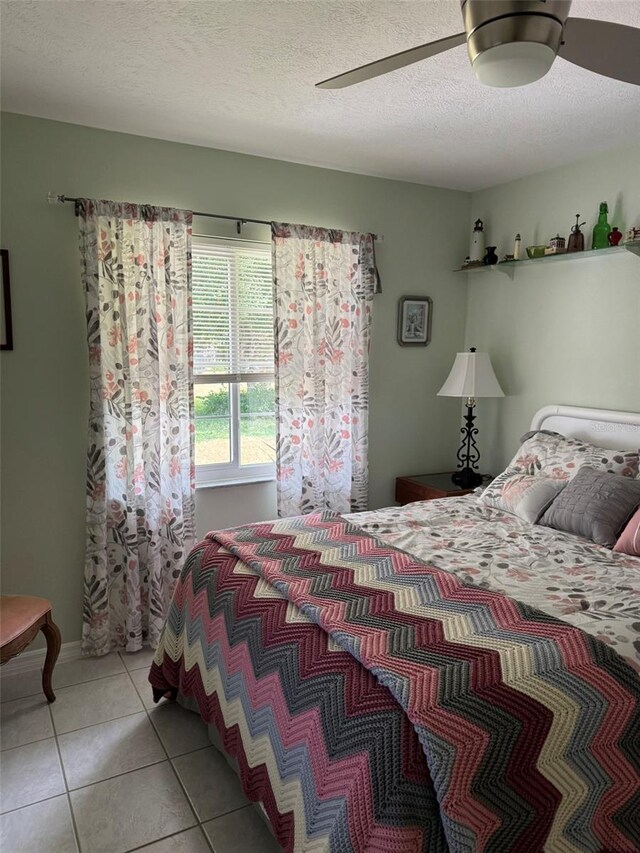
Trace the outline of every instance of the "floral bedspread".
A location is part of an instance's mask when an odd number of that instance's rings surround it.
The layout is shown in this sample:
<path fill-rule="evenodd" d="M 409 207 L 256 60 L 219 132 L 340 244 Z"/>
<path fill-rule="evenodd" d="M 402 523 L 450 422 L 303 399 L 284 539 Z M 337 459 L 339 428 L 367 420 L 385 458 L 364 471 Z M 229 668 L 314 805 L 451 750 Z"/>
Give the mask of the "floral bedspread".
<path fill-rule="evenodd" d="M 344 517 L 385 541 L 439 568 L 453 572 L 461 580 L 498 591 L 578 627 L 613 647 L 640 673 L 640 559 L 616 553 L 578 537 L 522 521 L 517 517 L 485 506 L 473 495 L 414 503 L 404 506 L 352 514 Z"/>

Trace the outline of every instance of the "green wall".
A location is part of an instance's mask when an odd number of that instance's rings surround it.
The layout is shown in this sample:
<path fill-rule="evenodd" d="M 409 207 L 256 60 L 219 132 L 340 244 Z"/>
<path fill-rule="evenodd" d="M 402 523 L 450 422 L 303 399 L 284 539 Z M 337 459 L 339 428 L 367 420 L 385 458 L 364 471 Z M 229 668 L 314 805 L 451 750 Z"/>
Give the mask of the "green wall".
<path fill-rule="evenodd" d="M 0 354 L 2 592 L 39 594 L 50 598 L 66 642 L 80 639 L 84 533 L 84 488 L 87 398 L 84 304 L 79 277 L 77 226 L 72 206 L 48 206 L 46 192 L 156 203 L 247 216 L 370 231 L 385 235 L 377 250 L 384 291 L 375 301 L 371 360 L 370 507 L 392 504 L 394 479 L 399 474 L 444 470 L 454 464 L 460 421 L 459 401 L 435 396 L 463 342 L 489 352 L 507 397 L 478 404 L 484 470 L 495 473 L 505 466 L 536 409 L 553 402 L 640 411 L 640 260 L 630 254 L 520 269 L 512 281 L 496 271 L 467 276 L 451 272 L 467 253 L 471 221 L 484 218 L 489 242 L 498 244 L 500 253 L 510 252 L 515 231 L 521 231 L 524 245 L 546 241 L 558 231 L 566 236 L 577 210 L 584 215 L 589 236 L 600 200 L 609 200 L 613 223 L 623 228 L 640 223 L 640 147 L 635 146 L 470 195 L 14 115 L 2 115 L 2 247 L 10 250 L 16 351 Z M 275 486 L 271 484 L 205 489 L 197 493 L 197 531 L 275 517 Z M 434 300 L 433 339 L 427 349 L 402 349 L 396 343 L 396 308 L 400 295 L 429 294 Z M 196 219 L 194 231 L 234 234 L 233 226 Z M 268 228 L 246 226 L 245 237 L 269 239 Z"/>
<path fill-rule="evenodd" d="M 372 508 L 392 503 L 394 479 L 399 474 L 441 470 L 454 463 L 460 410 L 457 401 L 435 397 L 463 340 L 467 284 L 464 276 L 451 274 L 467 251 L 470 198 L 468 194 L 327 170 L 14 115 L 2 115 L 2 247 L 10 250 L 16 351 L 0 355 L 2 410 L 2 591 L 50 597 L 66 642 L 80 639 L 84 548 L 84 492 L 87 386 L 83 295 L 79 278 L 77 226 L 72 206 L 48 206 L 46 192 L 181 206 L 199 210 L 384 233 L 377 255 L 385 293 L 376 298 L 371 359 L 370 500 Z M 270 485 L 201 490 L 197 497 L 198 531 L 275 516 L 274 487 Z M 427 349 L 401 349 L 396 343 L 396 310 L 399 296 L 425 294 L 434 299 L 433 339 Z M 268 240 L 268 233 L 256 227 L 245 236 Z M 211 220 L 198 220 L 194 231 L 211 227 Z"/>
<path fill-rule="evenodd" d="M 500 400 L 482 400 L 479 405 L 479 425 L 487 470 L 502 470 L 518 447 L 518 438 L 528 429 L 533 413 L 547 404 L 566 404 L 640 412 L 640 258 L 621 248 L 618 254 L 533 265 L 517 271 L 512 281 L 499 272 L 469 274 L 466 344 L 489 352 L 507 397 Z M 480 216 L 485 222 L 488 244 L 497 244 L 501 255 L 512 251 L 515 232 L 522 234 L 522 246 L 545 243 L 557 233 L 566 237 L 578 211 L 585 221 L 586 248 L 591 249 L 591 235 L 601 201 L 609 202 L 609 222 L 624 231 L 632 225 L 640 226 L 640 144 L 628 147 L 473 194 L 470 221 Z"/>

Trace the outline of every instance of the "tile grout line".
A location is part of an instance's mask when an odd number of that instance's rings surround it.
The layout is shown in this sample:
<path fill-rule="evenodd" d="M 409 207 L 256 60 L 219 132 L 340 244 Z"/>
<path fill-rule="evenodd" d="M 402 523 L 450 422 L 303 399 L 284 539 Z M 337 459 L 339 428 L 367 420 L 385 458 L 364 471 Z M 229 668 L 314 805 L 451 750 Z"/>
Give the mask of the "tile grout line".
<path fill-rule="evenodd" d="M 131 770 L 94 782 L 73 789 L 74 791 L 89 787 L 111 779 L 117 778 L 142 769 L 162 763 L 167 761 L 183 792 L 190 809 L 197 823 L 195 824 L 200 830 L 205 839 L 205 843 L 210 847 L 209 840 L 187 793 L 173 765 L 166 749 L 157 731 L 150 718 L 149 710 L 147 709 L 134 681 L 129 670 L 125 668 L 126 674 L 142 704 L 142 711 L 137 711 L 130 714 L 126 714 L 103 722 L 110 722 L 138 714 L 144 712 L 165 756 L 162 760 Z M 52 727 L 54 740 L 59 763 L 62 775 L 63 783 L 65 788 L 64 793 L 66 797 L 72 824 L 75 842 L 79 853 L 83 853 L 73 807 L 70 795 L 71 793 L 58 739 L 58 735 L 51 707 L 51 703 L 47 703 L 47 707 Z M 131 849 L 132 850 L 138 850 L 162 840 L 172 837 L 195 827 L 188 827 L 184 830 L 180 830 L 176 833 L 156 839 Z M 68 732 L 60 733 L 63 735 L 68 734 L 92 727 L 90 726 L 85 726 Z M 54 799 L 62 795 L 58 794 L 45 799 Z M 101 679 L 92 679 L 91 681 L 103 680 Z M 37 803 L 43 802 L 46 800 L 39 800 Z M 27 805 L 37 805 L 35 803 L 31 803 Z M 94 725 L 100 725 L 103 723 L 91 724 Z M 88 682 L 78 682 L 81 683 L 90 683 Z M 104 676 L 107 678 L 113 676 Z M 19 809 L 9 810 L 16 811 Z"/>
<path fill-rule="evenodd" d="M 140 767 L 114 774 L 103 779 L 97 780 L 72 788 L 69 785 L 59 742 L 59 738 L 97 726 L 119 721 L 146 712 L 146 708 L 114 718 L 85 726 L 65 732 L 57 732 L 51 708 L 51 703 L 47 703 L 47 708 L 52 728 L 52 734 L 38 740 L 5 749 L 0 751 L 0 756 L 26 746 L 31 746 L 37 743 L 42 743 L 46 740 L 54 740 L 62 772 L 66 792 L 70 793 L 74 791 L 83 789 L 102 782 L 122 776 L 128 773 L 164 762 L 167 758 L 162 758 L 157 761 L 153 761 Z M 56 794 L 1 812 L 0 814 L 6 814 L 61 796 L 61 794 Z M 162 748 L 165 753 L 164 747 L 154 727 L 154 733 L 158 739 Z"/>
<path fill-rule="evenodd" d="M 25 803 L 24 805 L 9 809 L 0 813 L 0 817 L 12 814 L 23 809 L 29 808 L 32 806 L 39 805 L 65 795 L 67 793 L 66 788 L 63 792 L 45 797 L 30 803 Z"/>
<path fill-rule="evenodd" d="M 180 753 L 170 758 L 163 744 L 160 736 L 150 717 L 149 713 L 145 707 L 143 710 L 138 711 L 67 732 L 60 733 L 59 737 L 64 737 L 97 726 L 107 725 L 134 716 L 145 714 L 151 724 L 153 732 L 159 742 L 162 749 L 165 754 L 162 758 L 144 764 L 139 767 L 115 773 L 109 776 L 80 785 L 68 788 L 70 792 L 80 790 L 127 774 L 139 770 L 162 763 L 168 760 L 171 762 L 177 758 L 210 748 L 208 746 L 200 747 Z M 31 743 L 42 742 L 40 741 L 35 741 Z"/>
<path fill-rule="evenodd" d="M 118 652 L 118 655 L 124 667 L 124 671 L 103 676 L 98 678 L 85 680 L 67 685 L 61 688 L 56 688 L 58 691 L 115 677 L 123 675 L 127 675 L 134 688 L 134 692 L 139 699 L 142 707 L 133 712 L 96 723 L 95 723 L 65 732 L 58 733 L 55 722 L 52 710 L 52 703 L 47 702 L 46 706 L 52 730 L 52 734 L 44 738 L 15 746 L 0 751 L 0 755 L 22 747 L 32 745 L 36 743 L 41 743 L 46 740 L 54 740 L 57 755 L 64 787 L 64 791 L 5 811 L 0 813 L 1 815 L 8 814 L 57 798 L 61 796 L 66 796 L 74 834 L 74 839 L 76 843 L 78 851 L 81 851 L 80 840 L 70 795 L 72 791 L 80 790 L 110 779 L 116 778 L 135 771 L 130 770 L 122 773 L 115 774 L 102 780 L 91 782 L 73 789 L 70 789 L 59 742 L 59 737 L 69 734 L 73 734 L 77 732 L 82 731 L 95 725 L 100 725 L 129 717 L 138 714 L 145 713 L 149 720 L 149 715 L 142 699 L 131 676 L 129 671 L 124 664 Z M 41 689 L 38 692 L 24 696 L 11 699 L 1 703 L 3 705 L 13 701 L 20 701 L 28 698 L 32 698 L 41 694 Z M 161 748 L 166 756 L 166 751 L 162 742 L 153 725 L 151 724 L 154 732 L 160 744 Z M 135 769 L 138 770 L 164 762 L 164 758 L 159 760 Z M 140 670 L 146 667 L 139 667 Z M 193 814 L 197 819 L 197 815 Z"/>
<path fill-rule="evenodd" d="M 0 750 L 0 756 L 21 748 L 27 746 L 32 746 L 37 743 L 41 743 L 46 740 L 51 740 L 56 736 L 52 733 L 42 738 L 13 746 Z"/>
<path fill-rule="evenodd" d="M 22 699 L 32 698 L 33 697 L 41 694 L 42 691 L 40 687 L 38 690 L 23 696 L 14 697 L 13 699 L 0 699 L 0 705 L 4 705 L 14 701 L 18 701 Z"/>
<path fill-rule="evenodd" d="M 58 732 L 55 722 L 51 703 L 46 704 L 53 735 L 1 751 L 6 752 L 53 738 L 64 785 L 64 791 L 49 797 L 8 810 L 6 814 L 54 799 L 64 794 L 66 796 L 76 845 L 81 853 L 80 837 L 71 799 L 71 793 L 141 770 L 163 763 L 167 761 L 195 820 L 194 825 L 128 850 L 127 853 L 133 853 L 159 841 L 176 836 L 193 828 L 198 827 L 208 849 L 214 849 L 208 835 L 204 829 L 204 822 L 209 823 L 248 807 L 246 804 L 214 816 L 205 821 L 200 819 L 192 800 L 173 763 L 174 760 L 189 754 L 211 748 L 211 744 L 170 756 L 158 729 L 153 722 L 153 711 L 167 702 L 148 708 L 143 697 L 143 686 L 152 687 L 147 683 L 138 685 L 134 679 L 134 673 L 148 669 L 147 665 L 128 669 L 120 652 L 116 652 L 125 671 L 112 673 L 66 685 L 62 690 L 121 676 L 126 674 L 142 707 L 135 711 L 65 732 Z M 115 722 L 141 713 L 145 714 L 158 741 L 164 757 L 157 761 L 98 780 L 70 789 L 67 774 L 61 752 L 60 738 L 96 726 Z M 16 697 L 6 702 L 24 700 L 39 695 L 39 691 L 27 696 Z"/>
<path fill-rule="evenodd" d="M 206 747 L 201 747 L 170 757 L 168 752 L 152 720 L 151 710 L 145 706 L 145 710 L 148 716 L 150 722 L 156 733 L 173 771 L 188 802 L 201 829 L 207 843 L 213 851 L 213 846 L 208 836 L 203 827 L 204 823 L 208 823 L 243 809 L 251 805 L 251 801 L 237 808 L 224 812 L 206 820 L 201 822 L 185 786 L 173 764 L 173 760 L 180 757 L 209 749 L 212 745 L 210 742 Z M 144 701 L 138 687 L 132 679 L 131 680 L 144 705 Z M 154 709 L 162 706 L 154 705 Z M 132 853 L 132 851 L 127 851 L 127 853 Z M 137 850 L 142 848 L 134 848 Z"/>
<path fill-rule="evenodd" d="M 58 732 L 55 726 L 52 712 L 49 703 L 47 703 L 47 710 L 52 727 L 52 733 L 38 739 L 0 750 L 0 756 L 5 753 L 48 740 L 55 740 L 63 771 L 65 782 L 69 792 L 83 789 L 87 787 L 125 775 L 129 773 L 167 761 L 171 762 L 177 758 L 209 748 L 210 746 L 198 747 L 169 756 L 156 727 L 153 723 L 151 710 L 143 706 L 138 710 L 116 717 L 63 732 Z M 109 776 L 80 785 L 71 788 L 68 782 L 59 744 L 59 739 L 68 735 L 72 735 L 87 729 L 112 723 L 142 714 L 144 714 L 151 724 L 153 732 L 157 739 L 164 754 L 162 758 L 147 763 L 133 769 L 115 773 Z M 61 795 L 57 794 L 37 801 L 41 802 Z M 26 806 L 20 806 L 2 813 L 15 811 Z M 33 805 L 36 803 L 30 803 L 26 805 Z"/>
<path fill-rule="evenodd" d="M 120 675 L 128 674 L 132 672 L 140 671 L 146 667 L 143 666 L 129 671 L 122 660 L 123 667 L 125 667 L 123 671 L 107 674 L 109 675 L 101 675 L 95 678 L 89 678 L 68 684 L 54 687 L 57 690 L 63 690 L 83 684 L 91 683 Z M 34 697 L 42 694 L 42 688 L 40 687 L 33 692 L 22 696 L 18 696 L 11 699 L 0 699 L 0 705 L 4 705 L 11 702 Z M 66 663 L 71 663 L 71 660 Z"/>
<path fill-rule="evenodd" d="M 51 719 L 57 749 L 60 763 L 62 770 L 69 807 L 71 815 L 76 842 L 79 851 L 82 853 L 78 831 L 70 795 L 71 794 L 62 756 L 58 739 L 58 735 L 50 704 L 48 705 L 49 712 Z M 125 666 L 125 673 L 116 673 L 116 675 L 126 674 L 134 687 L 134 691 L 139 698 L 142 705 L 142 709 L 131 713 L 95 724 L 95 723 L 88 726 L 84 726 L 67 732 L 61 733 L 61 735 L 71 734 L 92 727 L 92 725 L 100 725 L 133 716 L 147 711 L 143 701 L 138 692 L 129 671 Z M 129 770 L 100 780 L 96 782 L 95 781 L 73 789 L 73 791 L 79 790 L 122 776 L 135 771 L 135 770 Z M 144 769 L 147 767 L 162 763 L 162 761 L 153 762 L 142 767 L 136 768 L 136 770 Z M 78 682 L 81 683 L 89 683 L 114 676 L 104 676 L 99 679 L 92 679 L 86 682 Z M 167 754 L 161 740 L 155 731 L 155 728 L 152 726 L 162 749 Z M 117 653 L 123 665 L 124 667 L 124 663 L 119 653 Z M 71 687 L 77 685 L 67 685 Z M 147 720 L 149 715 L 147 714 Z"/>
<path fill-rule="evenodd" d="M 102 783 L 116 779 L 149 767 L 156 766 L 167 761 L 165 757 L 159 759 L 135 768 L 117 773 L 73 788 L 69 788 L 58 742 L 56 744 L 58 755 L 62 766 L 65 785 L 65 791 L 71 794 Z M 0 814 L 8 814 L 30 806 L 38 804 L 63 795 L 60 793 L 45 797 L 39 800 L 1 812 Z M 58 740 L 52 736 L 52 740 Z"/>
<path fill-rule="evenodd" d="M 160 758 L 160 759 L 129 770 L 124 771 L 78 786 L 68 789 L 70 793 L 83 790 L 89 787 L 113 780 L 137 771 L 145 769 L 165 762 L 166 758 Z"/>
<path fill-rule="evenodd" d="M 124 668 L 123 671 L 111 673 L 107 675 L 101 675 L 94 678 L 84 678 L 79 681 L 75 681 L 69 684 L 63 685 L 55 685 L 55 690 L 62 690 L 82 684 L 90 683 L 119 675 L 127 674 L 145 669 L 145 666 L 136 667 L 130 670 L 127 667 L 122 657 L 119 652 L 115 652 L 118 656 Z M 34 697 L 42 694 L 42 689 L 40 685 L 34 691 L 21 696 L 15 696 L 9 699 L 3 698 L 4 691 L 0 689 L 0 705 L 4 705 L 12 702 Z M 73 663 L 87 658 L 80 658 L 63 662 L 66 663 Z M 42 672 L 42 667 L 38 667 L 38 672 L 41 677 Z M 2 683 L 0 678 L 0 688 Z"/>
<path fill-rule="evenodd" d="M 23 746 L 28 746 L 42 741 L 54 737 L 54 734 L 48 734 L 43 737 L 39 737 L 13 746 L 8 746 L 6 747 L 2 746 L 1 737 L 0 738 L 0 758 L 4 752 L 5 753 Z M 13 700 L 9 700 L 5 703 L 0 703 L 0 718 L 2 715 L 2 705 L 6 705 L 12 702 L 20 702 L 32 697 L 23 697 Z M 51 715 L 48 707 L 50 703 L 47 702 L 45 697 L 45 705 L 42 707 L 46 707 L 48 712 L 48 718 L 51 723 Z M 38 695 L 34 693 L 34 697 Z"/>
<path fill-rule="evenodd" d="M 125 669 L 124 671 L 120 672 L 112 673 L 108 675 L 103 675 L 96 678 L 91 678 L 65 685 L 60 686 L 56 686 L 55 690 L 63 690 L 83 684 L 93 683 L 97 681 L 102 680 L 120 675 L 130 674 L 130 672 L 136 672 L 145 668 L 141 667 L 130 671 Z M 42 693 L 42 688 L 40 687 L 32 693 L 14 697 L 9 699 L 0 698 L 0 706 L 9 704 L 12 702 L 19 701 L 41 695 Z"/>
<path fill-rule="evenodd" d="M 152 720 L 151 711 L 144 703 L 141 692 L 129 673 L 132 683 L 142 702 L 150 722 L 158 738 L 181 788 L 182 789 L 208 845 L 214 853 L 213 845 L 203 827 L 204 823 L 208 823 L 253 805 L 251 801 L 237 808 L 224 812 L 206 820 L 207 821 L 201 821 L 186 788 L 173 764 L 173 759 L 211 748 L 212 744 L 210 743 L 206 746 L 170 757 L 166 748 Z M 160 707 L 160 704 L 155 704 L 154 708 Z M 126 851 L 126 853 L 133 853 L 133 851 Z M 138 850 L 142 848 L 134 848 L 134 850 Z M 151 688 L 150 682 L 148 687 Z"/>
<path fill-rule="evenodd" d="M 48 703 L 48 710 L 54 735 L 54 739 L 62 774 L 63 781 L 65 788 L 65 792 L 71 820 L 75 843 L 78 851 L 82 853 L 79 835 L 69 789 L 67 777 L 61 752 L 51 706 L 52 703 Z"/>
<path fill-rule="evenodd" d="M 59 733 L 59 736 L 62 737 L 91 728 L 95 726 L 102 725 L 113 722 L 142 713 L 144 709 L 139 709 L 134 711 L 104 720 L 86 725 Z"/>
<path fill-rule="evenodd" d="M 205 841 L 213 852 L 213 848 L 206 833 L 202 828 L 202 823 L 196 810 L 181 779 L 174 766 L 166 748 L 152 721 L 150 712 L 145 703 L 141 693 L 129 672 L 128 672 L 130 680 L 144 707 L 149 723 L 152 727 L 160 743 L 161 747 L 165 754 L 170 767 L 182 791 L 188 805 L 196 821 L 196 824 L 200 829 L 205 838 Z M 141 848 L 132 848 L 133 851 Z M 151 685 L 149 682 L 149 687 L 151 690 Z M 126 852 L 131 853 L 131 850 Z"/>
<path fill-rule="evenodd" d="M 175 838 L 182 834 L 190 831 L 193 829 L 199 829 L 208 847 L 210 847 L 208 837 L 201 824 L 197 824 L 184 830 L 180 830 L 176 833 L 171 834 L 134 848 L 129 849 L 124 853 L 138 853 L 138 851 L 143 851 L 150 846 L 172 838 Z"/>

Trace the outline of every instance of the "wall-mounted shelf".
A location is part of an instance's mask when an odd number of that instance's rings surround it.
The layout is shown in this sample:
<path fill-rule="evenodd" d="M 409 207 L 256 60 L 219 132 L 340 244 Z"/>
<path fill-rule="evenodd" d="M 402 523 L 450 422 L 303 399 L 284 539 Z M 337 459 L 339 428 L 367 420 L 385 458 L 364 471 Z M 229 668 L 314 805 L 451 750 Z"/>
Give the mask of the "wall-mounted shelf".
<path fill-rule="evenodd" d="M 620 255 L 626 250 L 640 257 L 640 240 L 628 242 L 620 246 L 597 250 L 593 250 L 552 255 L 547 255 L 541 258 L 512 261 L 508 261 L 492 265 L 463 268 L 453 271 L 471 274 L 477 273 L 501 272 L 513 280 L 515 268 L 532 265 L 548 264 L 562 262 L 586 261 L 598 257 L 610 256 L 615 254 Z"/>

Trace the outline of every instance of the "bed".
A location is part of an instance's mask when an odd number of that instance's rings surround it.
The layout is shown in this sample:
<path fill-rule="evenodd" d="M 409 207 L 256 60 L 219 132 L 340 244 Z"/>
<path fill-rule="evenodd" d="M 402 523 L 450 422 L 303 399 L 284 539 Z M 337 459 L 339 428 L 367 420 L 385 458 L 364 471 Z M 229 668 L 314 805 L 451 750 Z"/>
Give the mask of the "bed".
<path fill-rule="evenodd" d="M 280 845 L 287 851 L 404 853 L 410 851 L 635 851 L 640 843 L 640 560 L 486 506 L 476 494 L 345 516 L 323 513 L 210 533 L 191 553 L 180 579 L 149 677 L 156 699 L 167 696 L 198 713 L 209 727 L 211 738 L 235 766 L 247 797 L 259 805 Z M 640 415 L 567 407 L 548 407 L 535 414 L 531 430 L 550 430 L 615 448 L 640 446 Z"/>

